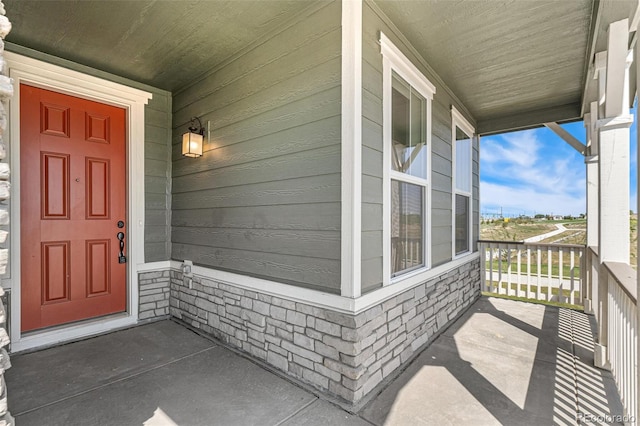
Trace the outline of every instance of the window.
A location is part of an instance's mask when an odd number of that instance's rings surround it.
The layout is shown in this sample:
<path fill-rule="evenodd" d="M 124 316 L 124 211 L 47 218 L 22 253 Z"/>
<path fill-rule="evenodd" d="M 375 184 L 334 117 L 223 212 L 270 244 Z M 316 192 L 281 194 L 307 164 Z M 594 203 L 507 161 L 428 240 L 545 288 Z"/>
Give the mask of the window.
<path fill-rule="evenodd" d="M 472 201 L 472 138 L 475 130 L 453 106 L 452 108 L 452 135 L 453 145 L 452 149 L 453 161 L 453 224 L 453 257 L 459 256 L 472 251 L 471 245 L 472 213 L 471 215 Z"/>
<path fill-rule="evenodd" d="M 383 93 L 384 175 L 383 179 L 384 269 L 385 285 L 413 271 L 423 270 L 429 268 L 430 186 L 430 123 L 431 101 L 436 89 L 405 56 L 381 33 L 381 41 L 383 60 Z"/>

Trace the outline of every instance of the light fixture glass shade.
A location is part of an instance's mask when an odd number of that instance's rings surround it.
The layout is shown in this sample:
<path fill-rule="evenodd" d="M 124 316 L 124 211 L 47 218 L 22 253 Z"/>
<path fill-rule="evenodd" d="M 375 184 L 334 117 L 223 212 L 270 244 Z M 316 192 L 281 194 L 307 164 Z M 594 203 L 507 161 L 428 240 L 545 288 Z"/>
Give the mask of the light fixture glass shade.
<path fill-rule="evenodd" d="M 188 157 L 198 157 L 202 156 L 203 148 L 203 135 L 196 133 L 191 132 L 183 133 L 182 155 Z"/>

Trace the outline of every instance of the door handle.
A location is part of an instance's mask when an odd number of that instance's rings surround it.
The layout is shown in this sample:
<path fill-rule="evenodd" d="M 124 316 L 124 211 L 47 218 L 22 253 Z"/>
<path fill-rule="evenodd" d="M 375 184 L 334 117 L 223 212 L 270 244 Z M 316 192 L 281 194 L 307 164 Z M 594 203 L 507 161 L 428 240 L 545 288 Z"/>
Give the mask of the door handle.
<path fill-rule="evenodd" d="M 126 263 L 127 260 L 125 255 L 124 254 L 124 236 L 125 236 L 123 232 L 117 232 L 117 237 L 119 241 L 119 248 L 118 263 L 122 264 Z"/>

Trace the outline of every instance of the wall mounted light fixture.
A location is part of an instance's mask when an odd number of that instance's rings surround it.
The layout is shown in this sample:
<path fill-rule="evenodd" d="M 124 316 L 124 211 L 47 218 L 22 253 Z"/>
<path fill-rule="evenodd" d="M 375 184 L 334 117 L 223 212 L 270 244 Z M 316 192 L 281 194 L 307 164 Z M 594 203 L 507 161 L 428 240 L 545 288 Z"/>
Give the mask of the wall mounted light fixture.
<path fill-rule="evenodd" d="M 196 158 L 202 156 L 203 151 L 204 129 L 199 118 L 193 117 L 190 121 L 189 131 L 183 134 L 182 153 L 183 156 Z"/>

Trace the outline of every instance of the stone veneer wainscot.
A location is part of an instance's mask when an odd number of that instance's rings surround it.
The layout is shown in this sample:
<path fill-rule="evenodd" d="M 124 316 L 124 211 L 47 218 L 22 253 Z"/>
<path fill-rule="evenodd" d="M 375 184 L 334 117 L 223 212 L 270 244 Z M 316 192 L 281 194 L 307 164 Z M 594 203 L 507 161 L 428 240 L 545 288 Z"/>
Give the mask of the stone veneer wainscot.
<path fill-rule="evenodd" d="M 354 405 L 408 360 L 480 296 L 480 265 L 477 258 L 355 315 L 339 312 L 248 290 L 196 276 L 191 287 L 185 286 L 180 271 L 171 271 L 170 311 L 171 315 L 319 389 Z"/>
<path fill-rule="evenodd" d="M 168 317 L 169 313 L 170 283 L 170 271 L 166 270 L 164 271 L 154 271 L 139 273 L 138 277 L 139 281 L 139 320 L 148 320 Z"/>

